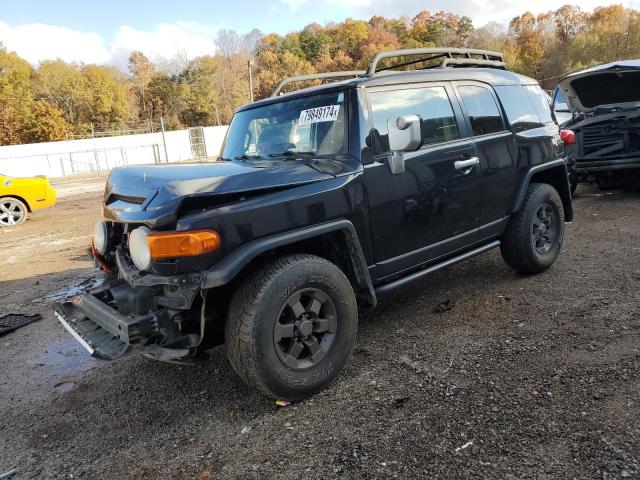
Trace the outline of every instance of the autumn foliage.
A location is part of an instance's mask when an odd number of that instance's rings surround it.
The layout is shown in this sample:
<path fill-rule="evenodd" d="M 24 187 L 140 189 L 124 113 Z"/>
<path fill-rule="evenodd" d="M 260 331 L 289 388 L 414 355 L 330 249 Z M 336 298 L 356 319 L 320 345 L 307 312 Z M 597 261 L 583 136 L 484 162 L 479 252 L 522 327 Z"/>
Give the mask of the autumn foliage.
<path fill-rule="evenodd" d="M 375 15 L 369 21 L 348 19 L 341 23 L 311 24 L 287 35 L 267 34 L 255 30 L 241 36 L 232 30 L 220 30 L 216 41 L 217 49 L 209 55 L 190 59 L 183 54 L 167 59 L 152 61 L 139 51 L 130 55 L 127 72 L 105 66 L 69 64 L 60 60 L 44 61 L 36 68 L 0 45 L 0 145 L 57 140 L 99 132 L 156 128 L 161 117 L 169 129 L 200 125 L 227 124 L 237 107 L 249 101 L 247 60 L 254 59 L 254 98 L 267 96 L 282 77 L 318 72 L 364 69 L 374 54 L 380 51 L 402 48 L 443 46 L 484 48 L 503 52 L 510 69 L 535 78 L 549 89 L 561 75 L 591 66 L 616 60 L 640 57 L 640 11 L 618 5 L 597 8 L 592 12 L 584 12 L 577 6 L 565 5 L 556 10 L 537 15 L 526 12 L 512 20 L 506 27 L 493 22 L 476 29 L 470 19 L 445 12 L 432 13 L 424 11 L 411 18 L 387 18 Z"/>

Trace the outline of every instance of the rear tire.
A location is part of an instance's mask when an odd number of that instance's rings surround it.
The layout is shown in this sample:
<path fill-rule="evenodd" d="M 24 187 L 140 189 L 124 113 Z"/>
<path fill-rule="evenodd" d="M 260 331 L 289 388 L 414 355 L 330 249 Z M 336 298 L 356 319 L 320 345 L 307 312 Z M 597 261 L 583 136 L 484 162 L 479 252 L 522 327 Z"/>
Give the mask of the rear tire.
<path fill-rule="evenodd" d="M 241 284 L 232 298 L 226 322 L 225 341 L 228 358 L 233 368 L 244 382 L 272 398 L 294 401 L 312 395 L 327 386 L 337 375 L 349 358 L 354 344 L 357 327 L 357 307 L 353 290 L 347 278 L 339 268 L 325 259 L 313 255 L 295 254 L 282 257 L 258 269 Z"/>
<path fill-rule="evenodd" d="M 501 253 L 506 263 L 515 270 L 521 273 L 531 274 L 540 273 L 552 265 L 560 253 L 564 235 L 564 212 L 562 202 L 558 193 L 551 185 L 534 183 L 529 186 L 521 207 L 512 217 L 501 242 Z"/>
<path fill-rule="evenodd" d="M 29 211 L 26 205 L 19 199 L 12 197 L 2 197 L 0 200 L 0 227 L 10 227 L 22 224 L 27 220 Z"/>

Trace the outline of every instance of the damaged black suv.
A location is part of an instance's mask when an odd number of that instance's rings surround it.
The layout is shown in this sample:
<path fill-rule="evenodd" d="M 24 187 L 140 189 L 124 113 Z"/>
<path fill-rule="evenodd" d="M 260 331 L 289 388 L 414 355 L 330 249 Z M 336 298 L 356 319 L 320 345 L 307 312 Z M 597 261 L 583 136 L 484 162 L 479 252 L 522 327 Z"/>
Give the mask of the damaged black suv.
<path fill-rule="evenodd" d="M 93 356 L 110 360 L 135 351 L 163 361 L 185 360 L 224 342 L 231 366 L 243 380 L 271 397 L 296 400 L 317 392 L 335 378 L 350 356 L 356 335 L 358 307 L 373 308 L 379 296 L 430 273 L 499 247 L 506 262 L 518 272 L 539 273 L 551 266 L 560 252 L 565 226 L 573 213 L 560 132 L 545 94 L 534 80 L 506 71 L 500 53 L 463 49 L 416 49 L 377 54 L 367 71 L 333 73 L 287 79 L 279 84 L 271 97 L 239 108 L 232 120 L 218 162 L 114 168 L 107 182 L 103 207 L 104 221 L 97 224 L 93 239 L 94 258 L 113 278 L 105 284 L 55 308 L 60 321 Z M 294 81 L 349 78 L 279 95 L 281 89 Z M 393 67 L 410 66 L 416 70 L 393 71 Z"/>
<path fill-rule="evenodd" d="M 563 119 L 562 124 L 564 138 L 571 146 L 567 151 L 572 189 L 582 182 L 594 182 L 604 189 L 628 186 L 640 188 L 640 60 L 628 60 L 602 65 L 571 74 L 559 81 L 554 92 L 553 107 L 559 120 Z"/>

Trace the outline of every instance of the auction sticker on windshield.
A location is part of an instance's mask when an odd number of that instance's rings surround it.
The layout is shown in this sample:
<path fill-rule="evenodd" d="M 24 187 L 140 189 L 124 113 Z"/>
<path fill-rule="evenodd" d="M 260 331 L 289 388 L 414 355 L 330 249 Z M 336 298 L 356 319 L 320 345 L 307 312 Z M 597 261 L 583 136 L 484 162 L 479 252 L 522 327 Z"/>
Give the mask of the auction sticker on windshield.
<path fill-rule="evenodd" d="M 302 125 L 323 122 L 333 121 L 337 120 L 340 108 L 340 105 L 332 105 L 328 106 L 324 106 L 301 111 L 298 124 Z"/>

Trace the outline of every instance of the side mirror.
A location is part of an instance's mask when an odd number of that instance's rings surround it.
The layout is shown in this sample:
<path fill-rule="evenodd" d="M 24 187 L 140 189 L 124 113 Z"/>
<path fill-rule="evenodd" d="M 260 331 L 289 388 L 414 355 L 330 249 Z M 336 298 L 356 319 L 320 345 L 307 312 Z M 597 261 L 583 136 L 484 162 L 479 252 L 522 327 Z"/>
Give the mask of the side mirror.
<path fill-rule="evenodd" d="M 404 157 L 403 152 L 417 150 L 422 143 L 421 130 L 421 118 L 417 115 L 406 115 L 392 119 L 387 120 L 389 146 L 390 152 L 387 156 L 388 164 L 392 174 L 399 174 L 405 171 Z"/>
<path fill-rule="evenodd" d="M 421 124 L 419 115 L 406 115 L 393 119 L 388 119 L 387 123 L 388 129 L 389 147 L 392 152 L 399 151 L 414 151 L 418 149 L 422 143 L 421 132 Z"/>

